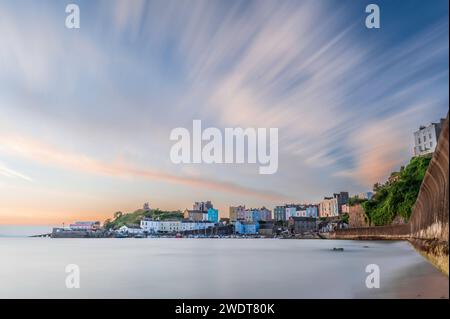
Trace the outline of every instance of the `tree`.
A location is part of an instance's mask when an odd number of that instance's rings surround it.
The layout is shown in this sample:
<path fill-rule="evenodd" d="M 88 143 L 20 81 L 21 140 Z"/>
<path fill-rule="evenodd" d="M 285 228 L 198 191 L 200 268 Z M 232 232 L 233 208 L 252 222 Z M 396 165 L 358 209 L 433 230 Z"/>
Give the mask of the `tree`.
<path fill-rule="evenodd" d="M 343 214 L 341 217 L 341 221 L 347 224 L 349 224 L 349 214 L 347 213 Z"/>
<path fill-rule="evenodd" d="M 378 182 L 374 184 L 373 187 L 373 191 L 376 192 L 377 192 L 380 187 L 380 182 L 379 184 Z"/>
<path fill-rule="evenodd" d="M 408 165 L 402 168 L 400 172 L 391 174 L 396 177 L 383 185 L 375 184 L 373 189 L 377 192 L 371 200 L 363 202 L 362 206 L 370 223 L 377 226 L 390 224 L 397 215 L 407 221 L 411 217 L 413 207 L 417 198 L 421 184 L 431 159 L 430 157 L 413 157 Z"/>

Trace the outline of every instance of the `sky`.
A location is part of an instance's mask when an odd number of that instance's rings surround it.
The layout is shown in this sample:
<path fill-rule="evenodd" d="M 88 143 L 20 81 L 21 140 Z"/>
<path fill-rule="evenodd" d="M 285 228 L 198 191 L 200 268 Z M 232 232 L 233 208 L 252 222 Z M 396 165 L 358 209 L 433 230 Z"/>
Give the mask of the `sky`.
<path fill-rule="evenodd" d="M 413 133 L 421 125 L 436 121 L 447 115 L 449 99 L 448 1 L 301 1 L 236 1 L 202 0 L 152 1 L 0 1 L 0 224 L 56 224 L 78 220 L 106 220 L 116 211 L 130 212 L 149 202 L 151 207 L 170 210 L 190 209 L 194 201 L 211 200 L 224 218 L 228 213 L 228 206 L 244 204 L 248 207 L 267 207 L 294 202 L 316 202 L 337 191 L 361 192 L 371 190 L 374 183 L 384 181 L 391 172 L 408 162 L 412 155 Z M 202 127 L 231 128 L 278 128 L 279 164 L 276 174 L 260 175 L 256 164 L 173 164 L 169 154 L 174 142 L 169 139 L 171 130 L 178 127 L 191 128 L 194 119 L 202 120 Z M 367 29 L 365 6 L 374 2 L 380 7 L 381 29 Z M 80 29 L 67 29 L 65 6 L 74 2 L 80 7 Z"/>

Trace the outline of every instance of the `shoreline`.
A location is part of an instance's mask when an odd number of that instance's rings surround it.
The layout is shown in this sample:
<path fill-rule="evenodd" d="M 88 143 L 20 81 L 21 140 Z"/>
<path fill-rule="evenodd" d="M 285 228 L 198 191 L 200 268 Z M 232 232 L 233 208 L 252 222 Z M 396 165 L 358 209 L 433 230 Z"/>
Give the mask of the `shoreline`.
<path fill-rule="evenodd" d="M 429 240 L 417 239 L 415 238 L 407 240 L 414 249 L 421 255 L 431 264 L 439 270 L 449 278 L 449 251 L 448 242 L 439 242 L 435 240 Z"/>

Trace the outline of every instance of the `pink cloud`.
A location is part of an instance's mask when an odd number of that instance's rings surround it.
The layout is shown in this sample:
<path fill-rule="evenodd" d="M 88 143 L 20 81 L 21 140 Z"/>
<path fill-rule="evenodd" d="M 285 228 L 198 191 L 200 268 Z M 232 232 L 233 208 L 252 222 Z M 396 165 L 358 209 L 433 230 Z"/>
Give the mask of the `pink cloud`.
<path fill-rule="evenodd" d="M 93 174 L 97 174 L 118 177 L 135 177 L 150 180 L 156 180 L 193 187 L 209 189 L 242 195 L 246 195 L 267 200 L 284 200 L 287 198 L 272 191 L 261 190 L 247 187 L 230 182 L 185 176 L 179 176 L 161 171 L 136 167 L 124 160 L 120 160 L 112 162 L 102 162 L 86 155 L 67 152 L 61 149 L 30 138 L 25 138 L 21 136 L 5 135 L 0 135 L 0 150 L 5 152 L 24 157 L 36 162 L 54 165 L 64 168 Z"/>

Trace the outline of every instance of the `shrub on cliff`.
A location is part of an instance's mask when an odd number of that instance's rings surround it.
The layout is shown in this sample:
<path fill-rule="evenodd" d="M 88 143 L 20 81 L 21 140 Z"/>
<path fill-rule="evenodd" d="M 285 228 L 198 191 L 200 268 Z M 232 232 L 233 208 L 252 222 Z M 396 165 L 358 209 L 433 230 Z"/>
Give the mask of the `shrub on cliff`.
<path fill-rule="evenodd" d="M 394 172 L 386 183 L 382 185 L 377 184 L 375 191 L 376 192 L 372 199 L 362 203 L 366 215 L 370 223 L 377 226 L 391 224 L 396 216 L 400 216 L 408 220 L 412 212 L 412 208 L 418 195 L 420 187 L 431 158 L 427 156 L 425 157 L 414 157 L 406 167 L 402 167 L 400 172 Z"/>
<path fill-rule="evenodd" d="M 346 224 L 349 224 L 349 215 L 348 213 L 344 213 L 341 217 L 341 221 Z"/>
<path fill-rule="evenodd" d="M 354 196 L 349 198 L 349 206 L 354 206 L 360 204 L 361 204 L 366 201 L 367 201 L 367 199 L 363 199 L 356 197 L 358 196 Z"/>

